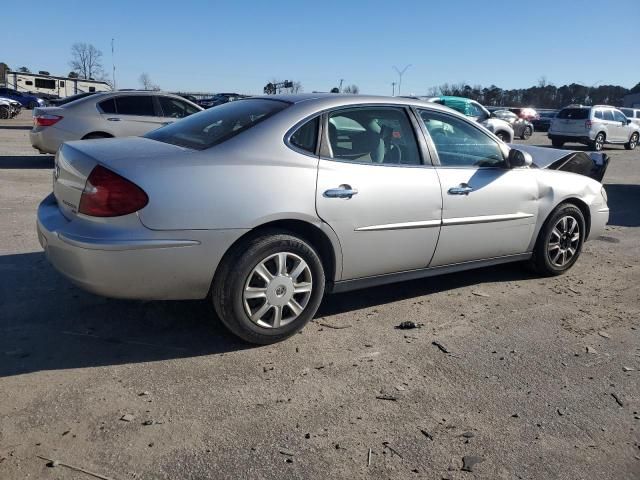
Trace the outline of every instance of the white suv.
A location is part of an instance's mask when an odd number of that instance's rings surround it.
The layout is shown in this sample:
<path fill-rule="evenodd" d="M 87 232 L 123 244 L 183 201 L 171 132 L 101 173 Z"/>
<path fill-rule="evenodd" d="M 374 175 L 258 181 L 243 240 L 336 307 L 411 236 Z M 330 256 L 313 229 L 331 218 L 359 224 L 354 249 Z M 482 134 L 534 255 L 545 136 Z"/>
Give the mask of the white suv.
<path fill-rule="evenodd" d="M 33 128 L 30 133 L 31 145 L 42 153 L 55 153 L 63 142 L 75 140 L 132 136 L 139 136 L 183 117 L 202 111 L 201 107 L 179 96 L 156 91 L 122 91 L 98 93 L 70 102 L 58 107 L 49 107 L 35 108 L 33 112 Z"/>
<path fill-rule="evenodd" d="M 597 151 L 601 150 L 605 144 L 623 144 L 627 150 L 633 150 L 637 146 L 640 135 L 640 125 L 633 123 L 618 109 L 608 106 L 576 106 L 572 105 L 564 108 L 553 118 L 548 133 L 554 147 L 561 147 L 568 142 L 575 142 L 585 144 Z"/>

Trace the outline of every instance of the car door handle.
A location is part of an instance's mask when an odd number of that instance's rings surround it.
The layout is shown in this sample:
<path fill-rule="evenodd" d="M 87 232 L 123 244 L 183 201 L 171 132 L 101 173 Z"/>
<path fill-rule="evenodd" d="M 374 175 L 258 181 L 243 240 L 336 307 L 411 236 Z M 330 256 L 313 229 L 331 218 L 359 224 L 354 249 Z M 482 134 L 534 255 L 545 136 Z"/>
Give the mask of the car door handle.
<path fill-rule="evenodd" d="M 349 185 L 343 184 L 337 188 L 326 190 L 323 195 L 328 198 L 350 198 L 358 193 L 358 189 L 354 189 Z"/>
<path fill-rule="evenodd" d="M 108 121 L 121 121 L 121 119 L 120 118 L 112 117 L 111 118 L 107 118 Z"/>
<path fill-rule="evenodd" d="M 448 194 L 453 195 L 467 195 L 474 190 L 473 189 L 472 187 L 465 183 L 461 183 L 460 185 L 456 187 L 452 187 L 448 190 Z"/>

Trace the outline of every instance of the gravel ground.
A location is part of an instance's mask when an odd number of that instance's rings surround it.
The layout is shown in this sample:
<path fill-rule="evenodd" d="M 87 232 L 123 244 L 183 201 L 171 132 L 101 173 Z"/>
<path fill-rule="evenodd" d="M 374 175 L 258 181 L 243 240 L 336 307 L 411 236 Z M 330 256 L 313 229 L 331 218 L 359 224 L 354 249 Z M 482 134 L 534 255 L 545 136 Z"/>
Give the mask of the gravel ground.
<path fill-rule="evenodd" d="M 298 335 L 279 345 L 253 348 L 238 342 L 224 330 L 207 302 L 127 302 L 92 296 L 69 284 L 48 265 L 38 243 L 34 226 L 37 203 L 51 191 L 52 156 L 36 155 L 28 143 L 29 111 L 17 119 L 0 121 L 0 479 L 96 479 L 62 464 L 67 464 L 113 479 L 295 478 L 562 479 L 640 479 L 640 210 L 640 153 L 610 147 L 612 163 L 605 179 L 612 212 L 606 235 L 587 244 L 579 262 L 566 276 L 538 279 L 514 264 L 326 297 L 317 318 Z M 422 328 L 402 331 L 393 327 L 406 319 L 422 324 Z M 535 134 L 527 143 L 549 145 L 543 134 Z M 62 462 L 49 468 L 46 458 Z M 471 469 L 463 471 L 463 456 Z"/>

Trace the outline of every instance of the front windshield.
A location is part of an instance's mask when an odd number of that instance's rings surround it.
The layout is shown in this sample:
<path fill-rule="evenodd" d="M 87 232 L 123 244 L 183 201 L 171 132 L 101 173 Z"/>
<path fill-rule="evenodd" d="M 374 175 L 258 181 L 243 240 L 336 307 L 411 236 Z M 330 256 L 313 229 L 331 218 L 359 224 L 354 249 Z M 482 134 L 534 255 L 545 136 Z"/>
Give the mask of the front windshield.
<path fill-rule="evenodd" d="M 256 98 L 227 103 L 214 107 L 148 133 L 145 137 L 162 142 L 194 149 L 202 150 L 220 143 L 253 126 L 263 120 L 289 106 L 289 102 L 260 98 Z"/>

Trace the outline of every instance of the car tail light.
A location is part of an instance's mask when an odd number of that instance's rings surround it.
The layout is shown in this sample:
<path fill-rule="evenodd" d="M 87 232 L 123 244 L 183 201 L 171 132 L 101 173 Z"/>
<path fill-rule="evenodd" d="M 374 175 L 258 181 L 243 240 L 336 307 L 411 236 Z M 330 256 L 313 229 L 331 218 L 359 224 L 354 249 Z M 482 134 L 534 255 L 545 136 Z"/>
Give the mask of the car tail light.
<path fill-rule="evenodd" d="M 63 119 L 63 117 L 58 115 L 44 114 L 38 115 L 33 117 L 34 122 L 34 126 L 43 126 L 41 127 L 51 126 Z"/>
<path fill-rule="evenodd" d="M 148 196 L 142 189 L 130 181 L 106 168 L 98 165 L 91 172 L 86 182 L 79 204 L 79 213 L 90 216 L 99 217 L 112 217 L 126 215 L 137 211 L 145 207 L 148 202 Z"/>
<path fill-rule="evenodd" d="M 585 123 L 585 128 L 587 129 L 591 129 L 592 125 L 593 125 L 591 120 L 586 120 Z"/>

